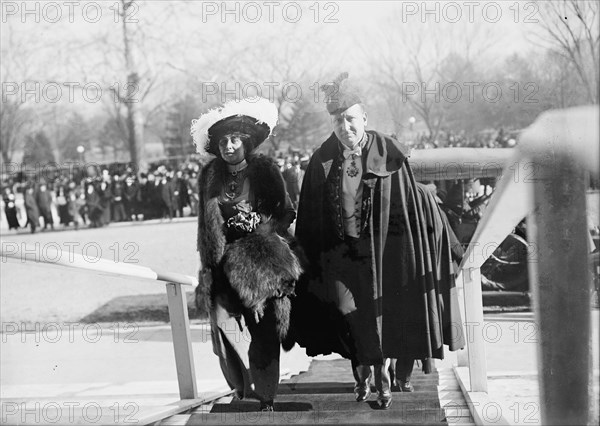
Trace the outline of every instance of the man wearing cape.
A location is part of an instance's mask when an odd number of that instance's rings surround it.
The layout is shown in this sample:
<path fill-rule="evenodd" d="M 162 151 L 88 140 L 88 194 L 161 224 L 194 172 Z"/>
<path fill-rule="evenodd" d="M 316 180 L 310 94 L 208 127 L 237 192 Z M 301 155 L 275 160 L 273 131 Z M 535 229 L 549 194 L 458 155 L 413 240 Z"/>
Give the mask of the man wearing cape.
<path fill-rule="evenodd" d="M 352 361 L 356 401 L 366 401 L 370 395 L 370 377 L 374 373 L 379 406 L 386 410 L 391 404 L 394 376 L 401 391 L 413 391 L 410 379 L 415 360 L 422 360 L 425 374 L 431 371 L 433 358 L 443 359 L 445 344 L 452 352 L 464 346 L 450 247 L 449 227 L 442 217 L 434 197 L 415 182 L 408 161 L 409 149 L 393 137 L 365 129 L 367 116 L 358 93 L 344 82 L 347 73 L 325 87 L 327 108 L 332 118 L 334 132 L 313 154 L 303 179 L 295 233 L 307 258 L 306 272 L 298 285 L 292 309 L 292 334 L 295 341 L 306 350 L 309 356 L 337 353 Z"/>

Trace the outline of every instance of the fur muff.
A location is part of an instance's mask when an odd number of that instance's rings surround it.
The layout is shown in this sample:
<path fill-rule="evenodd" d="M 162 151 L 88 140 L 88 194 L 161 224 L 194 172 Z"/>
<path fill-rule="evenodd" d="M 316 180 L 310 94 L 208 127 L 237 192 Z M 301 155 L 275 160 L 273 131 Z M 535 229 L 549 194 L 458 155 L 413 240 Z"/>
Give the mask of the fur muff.
<path fill-rule="evenodd" d="M 260 228 L 255 231 L 227 246 L 223 259 L 223 269 L 232 287 L 238 294 L 244 306 L 262 316 L 267 300 L 274 298 L 279 337 L 283 339 L 287 334 L 289 326 L 289 307 L 284 299 L 293 294 L 295 284 L 302 272 L 299 260 L 290 248 L 286 240 L 268 228 Z"/>

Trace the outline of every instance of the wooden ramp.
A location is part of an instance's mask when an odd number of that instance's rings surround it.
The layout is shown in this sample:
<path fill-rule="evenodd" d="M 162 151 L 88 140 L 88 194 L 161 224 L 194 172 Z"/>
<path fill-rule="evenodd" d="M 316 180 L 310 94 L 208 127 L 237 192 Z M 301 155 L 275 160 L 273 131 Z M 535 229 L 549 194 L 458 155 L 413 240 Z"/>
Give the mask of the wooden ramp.
<path fill-rule="evenodd" d="M 415 389 L 413 393 L 393 392 L 393 404 L 388 410 L 382 410 L 377 407 L 375 388 L 368 402 L 359 403 L 354 400 L 353 389 L 354 384 L 349 360 L 338 359 L 326 361 L 313 361 L 308 371 L 281 382 L 275 404 L 275 412 L 258 412 L 259 403 L 255 401 L 244 401 L 234 400 L 230 397 L 220 399 L 211 404 L 200 406 L 188 414 L 176 415 L 157 423 L 161 425 L 229 425 L 252 424 L 351 424 L 355 425 L 396 424 L 440 425 L 447 424 L 474 425 L 473 420 L 453 372 L 449 370 L 438 370 L 427 376 L 415 368 L 412 382 Z"/>

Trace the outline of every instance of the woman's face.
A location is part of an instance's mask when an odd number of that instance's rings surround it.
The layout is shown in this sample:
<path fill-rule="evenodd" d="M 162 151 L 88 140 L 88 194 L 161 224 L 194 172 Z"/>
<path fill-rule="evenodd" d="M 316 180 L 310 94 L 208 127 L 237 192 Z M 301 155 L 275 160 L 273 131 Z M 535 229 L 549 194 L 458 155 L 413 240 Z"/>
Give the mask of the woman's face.
<path fill-rule="evenodd" d="M 223 136 L 219 141 L 219 150 L 222 158 L 226 162 L 230 164 L 237 164 L 244 160 L 245 156 L 245 151 L 242 136 L 238 134 L 234 134 L 230 135 Z"/>

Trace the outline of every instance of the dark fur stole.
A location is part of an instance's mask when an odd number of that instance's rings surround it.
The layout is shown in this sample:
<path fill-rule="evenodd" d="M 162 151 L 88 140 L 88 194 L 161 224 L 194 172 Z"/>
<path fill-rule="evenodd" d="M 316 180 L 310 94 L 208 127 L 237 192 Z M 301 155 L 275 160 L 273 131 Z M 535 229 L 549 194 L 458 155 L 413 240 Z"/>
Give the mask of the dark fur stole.
<path fill-rule="evenodd" d="M 228 245 L 223 256 L 223 270 L 228 279 L 231 286 L 239 296 L 243 305 L 256 313 L 259 317 L 263 314 L 267 300 L 273 300 L 276 316 L 278 334 L 281 341 L 286 337 L 289 327 L 290 304 L 288 297 L 294 293 L 295 283 L 303 272 L 298 258 L 292 251 L 287 241 L 267 226 L 261 226 L 254 232 Z"/>

